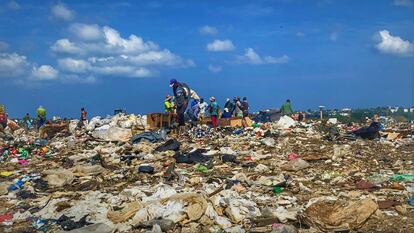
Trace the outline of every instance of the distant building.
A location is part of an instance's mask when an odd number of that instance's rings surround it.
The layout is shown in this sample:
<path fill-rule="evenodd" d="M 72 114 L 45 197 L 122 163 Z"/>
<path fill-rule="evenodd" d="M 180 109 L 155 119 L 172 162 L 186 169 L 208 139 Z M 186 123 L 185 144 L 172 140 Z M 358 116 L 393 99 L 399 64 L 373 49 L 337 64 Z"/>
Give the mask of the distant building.
<path fill-rule="evenodd" d="M 408 113 L 409 111 L 409 109 L 405 108 L 403 109 L 404 113 Z"/>
<path fill-rule="evenodd" d="M 414 113 L 414 107 L 411 107 L 409 110 L 410 113 Z"/>

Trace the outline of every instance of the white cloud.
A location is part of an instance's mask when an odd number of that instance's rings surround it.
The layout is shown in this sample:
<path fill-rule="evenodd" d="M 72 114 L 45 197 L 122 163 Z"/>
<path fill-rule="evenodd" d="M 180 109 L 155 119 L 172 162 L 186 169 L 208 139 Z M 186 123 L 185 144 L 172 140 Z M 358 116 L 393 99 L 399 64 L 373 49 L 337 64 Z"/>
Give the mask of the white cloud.
<path fill-rule="evenodd" d="M 18 77 L 24 74 L 29 66 L 29 61 L 28 63 L 27 58 L 16 53 L 0 53 L 0 78 L 2 77 L 6 78 L 13 77 Z"/>
<path fill-rule="evenodd" d="M 9 46 L 6 42 L 0 41 L 0 52 L 3 51 L 4 51 L 8 50 Z"/>
<path fill-rule="evenodd" d="M 199 30 L 200 33 L 206 35 L 214 35 L 218 33 L 218 30 L 214 27 L 206 25 L 202 27 Z"/>
<path fill-rule="evenodd" d="M 287 55 L 283 55 L 283 56 L 277 58 L 270 56 L 268 56 L 264 57 L 264 59 L 265 63 L 272 64 L 282 64 L 287 63 L 291 60 L 290 59 Z"/>
<path fill-rule="evenodd" d="M 255 64 L 259 64 L 263 63 L 263 62 L 260 56 L 251 48 L 247 48 L 245 51 L 245 53 L 244 57 L 247 63 Z"/>
<path fill-rule="evenodd" d="M 51 7 L 51 13 L 54 18 L 66 21 L 71 21 L 74 17 L 74 12 L 65 5 L 66 4 L 61 3 L 57 3 Z"/>
<path fill-rule="evenodd" d="M 287 55 L 284 55 L 280 57 L 265 56 L 263 58 L 258 54 L 251 48 L 247 48 L 244 55 L 238 57 L 238 62 L 240 63 L 244 63 L 257 65 L 266 64 L 281 64 L 288 63 L 290 59 Z"/>
<path fill-rule="evenodd" d="M 408 7 L 412 7 L 414 6 L 414 2 L 411 0 L 394 0 L 393 3 L 393 5 L 397 6 Z"/>
<path fill-rule="evenodd" d="M 389 31 L 385 30 L 383 30 L 378 32 L 379 38 L 380 39 L 379 43 L 374 46 L 381 52 L 386 54 L 390 54 L 404 56 L 412 56 L 414 53 L 414 43 L 407 40 L 403 40 L 403 39 L 397 36 L 392 36 Z"/>
<path fill-rule="evenodd" d="M 37 80 L 52 80 L 56 79 L 59 73 L 58 70 L 54 69 L 52 66 L 48 65 L 43 65 L 39 67 L 33 67 L 32 72 L 33 77 Z"/>
<path fill-rule="evenodd" d="M 150 77 L 154 75 L 151 71 L 145 68 L 138 68 L 131 66 L 106 66 L 102 67 L 92 67 L 93 72 L 97 74 L 108 76 L 119 76 L 121 75 L 127 77 L 139 78 L 146 77 Z"/>
<path fill-rule="evenodd" d="M 89 63 L 89 62 L 79 59 L 66 58 L 64 59 L 59 59 L 58 62 L 59 66 L 62 70 L 74 73 L 84 73 L 89 71 L 91 67 L 91 66 Z"/>
<path fill-rule="evenodd" d="M 101 29 L 100 29 L 98 25 L 94 24 L 90 25 L 88 24 L 74 23 L 76 24 L 72 24 L 69 29 L 70 30 L 72 34 L 83 40 L 89 41 L 90 40 L 98 40 L 103 38 L 103 34 Z"/>
<path fill-rule="evenodd" d="M 133 64 L 140 65 L 161 65 L 174 66 L 178 66 L 181 64 L 184 66 L 192 66 L 191 63 L 193 62 L 186 62 L 178 56 L 165 49 L 166 50 L 160 51 L 151 51 L 139 54 L 139 55 L 129 57 L 129 59 Z"/>
<path fill-rule="evenodd" d="M 167 49 L 162 49 L 155 43 L 151 41 L 145 41 L 140 37 L 132 34 L 127 38 L 123 38 L 118 31 L 113 28 L 107 26 L 101 27 L 97 25 L 77 24 L 72 24 L 69 28 L 71 39 L 65 38 L 57 40 L 51 47 L 58 57 L 59 68 L 64 72 L 71 76 L 71 80 L 76 80 L 75 76 L 84 76 L 98 78 L 102 76 L 127 77 L 132 77 L 136 78 L 156 76 L 158 73 L 157 69 L 163 66 L 182 68 L 195 66 L 194 62 L 188 59 L 184 59 Z"/>
<path fill-rule="evenodd" d="M 222 71 L 222 67 L 221 66 L 217 66 L 213 65 L 210 64 L 208 67 L 209 70 L 214 73 L 217 73 Z"/>
<path fill-rule="evenodd" d="M 223 51 L 230 51 L 235 49 L 235 47 L 232 42 L 232 41 L 227 39 L 225 40 L 215 40 L 207 45 L 206 47 L 208 51 L 218 52 Z"/>
<path fill-rule="evenodd" d="M 332 32 L 329 37 L 330 40 L 333 41 L 337 41 L 338 37 L 338 32 Z"/>
<path fill-rule="evenodd" d="M 51 47 L 51 49 L 55 52 L 61 53 L 78 54 L 83 54 L 84 52 L 83 50 L 74 43 L 73 43 L 67 39 L 58 39 Z"/>
<path fill-rule="evenodd" d="M 142 38 L 138 37 L 135 35 L 131 35 L 130 34 L 129 39 L 123 39 L 116 30 L 107 26 L 104 26 L 103 29 L 104 34 L 107 45 L 108 48 L 117 50 L 122 53 L 129 53 L 127 54 L 133 53 L 146 52 L 144 51 L 154 50 L 158 49 L 158 45 L 150 41 L 148 42 L 144 42 Z"/>
<path fill-rule="evenodd" d="M 297 32 L 296 35 L 296 36 L 301 37 L 305 37 L 306 36 L 305 33 L 301 32 Z"/>
<path fill-rule="evenodd" d="M 18 10 L 20 9 L 20 5 L 14 0 L 12 0 L 8 3 L 8 7 L 13 10 Z"/>

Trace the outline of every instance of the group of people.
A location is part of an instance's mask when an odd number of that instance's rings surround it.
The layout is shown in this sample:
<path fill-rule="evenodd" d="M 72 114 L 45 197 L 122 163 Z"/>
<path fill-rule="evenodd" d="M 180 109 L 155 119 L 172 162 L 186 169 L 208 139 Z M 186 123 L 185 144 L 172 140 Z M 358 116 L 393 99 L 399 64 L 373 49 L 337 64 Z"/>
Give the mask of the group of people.
<path fill-rule="evenodd" d="M 203 98 L 199 98 L 198 96 L 187 84 L 179 82 L 175 79 L 170 79 L 170 86 L 173 90 L 173 96 L 167 95 L 164 102 L 165 112 L 168 113 L 176 113 L 179 126 L 184 126 L 187 118 L 191 122 L 196 122 L 203 119 L 208 116 L 211 118 L 211 121 L 214 128 L 218 127 L 218 118 L 224 118 L 239 117 L 241 118 L 249 116 L 249 105 L 246 97 L 241 101 L 239 97 L 234 97 L 233 102 L 228 98 L 223 108 L 224 112 L 217 102 L 215 97 L 213 96 L 208 99 L 210 103 L 206 103 Z"/>
<path fill-rule="evenodd" d="M 206 103 L 204 99 L 199 97 L 195 91 L 191 89 L 187 84 L 179 82 L 175 79 L 170 79 L 170 86 L 173 92 L 173 96 L 167 95 L 164 102 L 165 112 L 176 115 L 176 118 L 179 126 L 184 126 L 187 119 L 193 123 L 202 120 L 207 117 L 210 117 L 213 127 L 218 127 L 218 118 L 230 118 L 234 117 L 241 118 L 245 118 L 249 116 L 249 104 L 247 98 L 234 97 L 233 100 L 227 98 L 222 109 L 214 96 L 209 98 L 209 103 Z M 30 130 L 35 122 L 37 130 L 47 122 L 46 114 L 46 110 L 43 106 L 39 106 L 36 111 L 37 113 L 37 118 L 32 119 L 28 112 L 23 119 L 23 124 Z M 4 128 L 7 127 L 7 116 L 4 105 L 0 105 L 0 126 Z M 293 112 L 290 101 L 289 99 L 281 106 L 281 111 L 282 115 L 291 115 Z M 87 122 L 87 113 L 84 108 L 81 108 L 81 114 L 78 126 L 80 128 L 84 127 Z"/>
<path fill-rule="evenodd" d="M 39 106 L 36 111 L 37 115 L 36 119 L 32 119 L 28 113 L 23 117 L 22 122 L 24 126 L 28 129 L 29 129 L 33 128 L 33 124 L 36 124 L 37 129 L 44 125 L 46 122 L 46 110 L 43 106 Z M 7 127 L 8 117 L 5 106 L 4 105 L 0 105 L 0 123 L 1 129 L 5 129 Z"/>
<path fill-rule="evenodd" d="M 20 122 L 22 126 L 26 128 L 27 129 L 31 129 L 35 127 L 37 129 L 41 128 L 41 127 L 47 123 L 46 110 L 43 106 L 39 106 L 36 110 L 37 116 L 36 118 L 32 118 L 29 113 L 26 113 L 25 115 Z M 8 117 L 5 106 L 1 104 L 0 105 L 0 130 L 4 130 L 7 127 Z M 87 114 L 86 110 L 82 107 L 81 110 L 81 114 L 78 126 L 80 128 L 84 127 L 87 123 Z"/>

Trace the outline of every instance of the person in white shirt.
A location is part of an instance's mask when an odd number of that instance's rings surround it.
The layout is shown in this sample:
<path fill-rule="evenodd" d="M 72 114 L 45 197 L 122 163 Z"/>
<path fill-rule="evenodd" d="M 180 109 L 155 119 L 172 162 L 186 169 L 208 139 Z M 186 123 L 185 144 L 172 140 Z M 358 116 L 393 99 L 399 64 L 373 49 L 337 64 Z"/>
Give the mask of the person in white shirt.
<path fill-rule="evenodd" d="M 198 104 L 199 110 L 199 118 L 203 119 L 206 115 L 206 112 L 208 105 L 204 100 L 205 99 L 201 98 Z"/>

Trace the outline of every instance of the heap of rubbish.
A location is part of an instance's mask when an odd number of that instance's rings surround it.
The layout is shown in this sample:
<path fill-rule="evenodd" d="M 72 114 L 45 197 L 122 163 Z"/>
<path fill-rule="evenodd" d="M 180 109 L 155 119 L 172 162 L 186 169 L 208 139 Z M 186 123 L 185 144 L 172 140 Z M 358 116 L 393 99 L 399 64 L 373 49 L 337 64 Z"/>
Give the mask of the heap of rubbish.
<path fill-rule="evenodd" d="M 96 233 L 125 232 L 270 232 L 274 233 L 355 231 L 362 232 L 413 232 L 414 226 L 414 160 L 413 125 L 407 124 L 386 125 L 385 129 L 375 135 L 352 133 L 363 126 L 358 124 L 345 125 L 335 120 L 298 122 L 285 115 L 277 121 L 262 123 L 253 121 L 248 127 L 225 127 L 213 129 L 206 125 L 198 125 L 178 134 L 173 130 L 163 128 L 158 130 L 150 129 L 145 116 L 119 114 L 108 118 L 95 117 L 82 129 L 77 128 L 78 122 L 74 120 L 47 125 L 38 132 L 17 127 L 7 128 L 0 135 L 0 232 L 77 232 Z"/>

